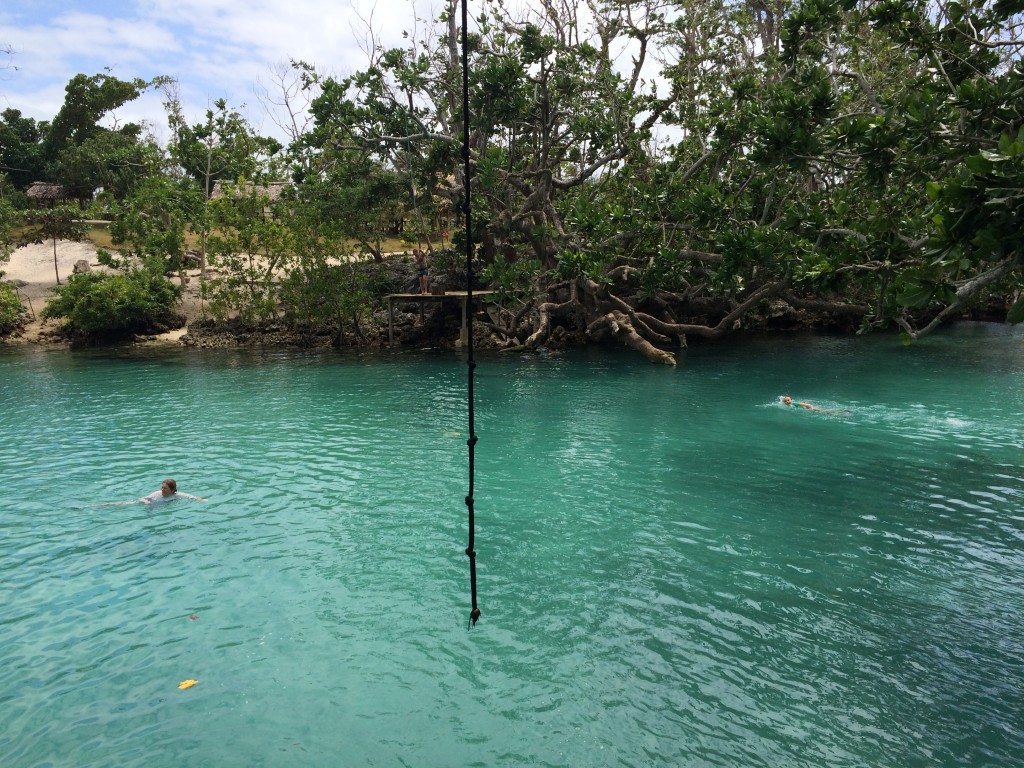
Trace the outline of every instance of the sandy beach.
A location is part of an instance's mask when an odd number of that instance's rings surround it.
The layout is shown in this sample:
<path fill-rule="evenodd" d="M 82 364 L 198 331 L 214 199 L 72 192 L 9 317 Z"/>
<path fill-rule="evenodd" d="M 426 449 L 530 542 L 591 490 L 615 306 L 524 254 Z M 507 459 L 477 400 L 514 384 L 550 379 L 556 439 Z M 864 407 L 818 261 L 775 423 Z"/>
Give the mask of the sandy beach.
<path fill-rule="evenodd" d="M 51 296 L 52 289 L 56 287 L 58 273 L 63 284 L 73 272 L 78 261 L 86 261 L 92 271 L 108 272 L 112 270 L 98 263 L 96 247 L 90 243 L 57 240 L 55 271 L 53 242 L 49 242 L 24 246 L 14 251 L 6 263 L 0 262 L 1 279 L 16 284 L 21 299 L 30 312 L 30 321 L 22 333 L 13 335 L 6 343 L 42 343 L 50 341 L 50 333 L 58 326 L 55 321 L 41 322 L 39 316 Z M 187 273 L 191 278 L 183 296 L 180 310 L 189 323 L 201 315 L 201 307 L 198 292 L 197 270 Z M 184 327 L 153 338 L 154 343 L 176 343 L 187 332 Z"/>

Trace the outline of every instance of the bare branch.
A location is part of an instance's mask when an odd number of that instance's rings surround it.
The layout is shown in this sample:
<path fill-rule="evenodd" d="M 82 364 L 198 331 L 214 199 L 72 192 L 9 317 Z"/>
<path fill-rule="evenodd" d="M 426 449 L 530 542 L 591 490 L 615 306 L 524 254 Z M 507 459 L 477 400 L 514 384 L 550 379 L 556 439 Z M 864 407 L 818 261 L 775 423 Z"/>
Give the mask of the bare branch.
<path fill-rule="evenodd" d="M 259 78 L 255 87 L 255 92 L 265 111 L 272 121 L 294 141 L 301 137 L 308 129 L 313 120 L 308 110 L 317 92 L 307 87 L 300 74 L 290 62 L 281 61 L 270 66 L 271 84 L 265 85 Z"/>

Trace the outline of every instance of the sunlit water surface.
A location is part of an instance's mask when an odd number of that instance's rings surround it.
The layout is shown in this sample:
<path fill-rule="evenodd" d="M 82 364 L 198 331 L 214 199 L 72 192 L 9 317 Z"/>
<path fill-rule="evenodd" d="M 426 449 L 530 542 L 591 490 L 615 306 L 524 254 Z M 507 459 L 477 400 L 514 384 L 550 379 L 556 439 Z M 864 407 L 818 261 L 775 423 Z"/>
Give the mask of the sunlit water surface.
<path fill-rule="evenodd" d="M 427 351 L 342 356 L 253 351 L 81 352 L 20 350 L 0 352 L 0 765 L 177 768 L 184 766 L 1007 766 L 1024 762 L 1024 353 L 1019 330 L 966 324 L 906 349 L 890 336 L 750 338 L 691 349 L 673 370 L 616 350 L 547 357 L 481 355 L 476 377 L 477 537 L 481 622 L 468 630 L 466 365 L 455 355 Z M 102 506 L 152 493 L 166 475 L 210 502 Z M 831 416 L 782 407 L 784 393 L 846 412 Z"/>

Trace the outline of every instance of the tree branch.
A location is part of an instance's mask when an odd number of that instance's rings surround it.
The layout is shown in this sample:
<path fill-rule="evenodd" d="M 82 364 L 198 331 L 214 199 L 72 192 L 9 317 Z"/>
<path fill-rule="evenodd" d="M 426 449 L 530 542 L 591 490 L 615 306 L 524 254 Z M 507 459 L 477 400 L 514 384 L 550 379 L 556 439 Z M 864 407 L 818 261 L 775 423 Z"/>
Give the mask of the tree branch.
<path fill-rule="evenodd" d="M 988 270 L 966 281 L 962 281 L 957 289 L 954 301 L 937 314 L 925 327 L 915 332 L 903 318 L 896 318 L 896 322 L 903 328 L 912 339 L 916 340 L 928 334 L 941 324 L 944 319 L 954 312 L 960 309 L 979 294 L 985 288 L 1014 271 L 1021 258 L 1015 254 Z"/>

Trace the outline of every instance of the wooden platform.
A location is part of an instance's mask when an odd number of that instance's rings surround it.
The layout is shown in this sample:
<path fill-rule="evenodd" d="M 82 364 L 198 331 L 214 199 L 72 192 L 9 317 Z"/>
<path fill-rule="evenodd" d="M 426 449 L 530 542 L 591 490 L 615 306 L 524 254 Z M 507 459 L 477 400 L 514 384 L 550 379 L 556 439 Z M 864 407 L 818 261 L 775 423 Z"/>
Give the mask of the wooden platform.
<path fill-rule="evenodd" d="M 461 301 L 462 306 L 462 322 L 460 334 L 460 342 L 465 345 L 468 341 L 468 291 L 447 291 L 443 294 L 399 293 L 386 295 L 389 313 L 389 346 L 393 346 L 393 314 L 395 302 L 418 302 L 422 314 L 423 302 Z M 474 301 L 493 294 L 494 290 L 479 290 L 472 293 Z"/>

